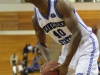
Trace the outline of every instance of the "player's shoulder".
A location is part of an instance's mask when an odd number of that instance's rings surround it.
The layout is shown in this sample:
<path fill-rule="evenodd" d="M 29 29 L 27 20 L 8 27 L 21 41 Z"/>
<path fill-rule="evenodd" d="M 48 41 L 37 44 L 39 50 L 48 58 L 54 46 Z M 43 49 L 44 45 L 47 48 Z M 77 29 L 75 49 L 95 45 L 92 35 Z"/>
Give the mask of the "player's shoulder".
<path fill-rule="evenodd" d="M 56 0 L 56 6 L 59 7 L 59 5 L 62 9 L 62 7 L 66 9 L 63 10 L 68 9 L 72 9 L 73 6 L 71 4 L 68 0 Z"/>
<path fill-rule="evenodd" d="M 73 7 L 68 0 L 57 0 L 56 4 L 56 8 L 61 15 L 68 13 L 69 13 L 74 10 Z M 66 9 L 66 10 L 65 11 L 65 9 Z"/>
<path fill-rule="evenodd" d="M 70 4 L 71 3 L 67 0 L 56 0 L 58 4 L 59 3 L 66 3 Z"/>

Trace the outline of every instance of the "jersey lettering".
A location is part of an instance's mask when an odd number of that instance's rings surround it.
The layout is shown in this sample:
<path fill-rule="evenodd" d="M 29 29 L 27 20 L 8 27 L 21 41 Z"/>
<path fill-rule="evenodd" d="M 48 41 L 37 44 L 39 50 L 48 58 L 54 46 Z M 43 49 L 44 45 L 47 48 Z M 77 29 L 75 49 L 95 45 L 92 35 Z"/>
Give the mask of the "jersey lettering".
<path fill-rule="evenodd" d="M 61 38 L 61 36 L 59 35 L 60 34 L 55 31 L 53 31 L 53 33 L 56 37 Z"/>
<path fill-rule="evenodd" d="M 71 36 L 70 34 L 69 36 L 68 36 L 61 40 L 59 40 L 59 43 L 63 44 L 61 45 L 68 44 L 70 42 Z"/>
<path fill-rule="evenodd" d="M 60 35 L 65 36 L 66 34 L 67 33 L 63 32 L 64 31 L 60 29 L 56 30 L 58 31 Z"/>
<path fill-rule="evenodd" d="M 48 33 L 49 31 L 55 28 L 62 27 L 66 26 L 65 25 L 65 22 L 63 21 L 59 22 L 51 22 L 44 26 L 43 29 L 46 30 L 44 31 Z"/>
<path fill-rule="evenodd" d="M 56 33 L 56 31 L 53 31 L 53 34 L 59 38 L 61 38 L 61 36 L 65 36 L 67 34 L 64 32 L 62 31 L 64 30 L 58 29 Z"/>
<path fill-rule="evenodd" d="M 57 31 L 53 31 L 53 34 L 60 39 L 62 36 L 66 36 L 66 34 L 63 30 L 59 29 Z M 67 44 L 70 42 L 71 35 L 68 36 L 61 40 L 58 40 L 58 42 L 62 44 L 62 45 Z"/>

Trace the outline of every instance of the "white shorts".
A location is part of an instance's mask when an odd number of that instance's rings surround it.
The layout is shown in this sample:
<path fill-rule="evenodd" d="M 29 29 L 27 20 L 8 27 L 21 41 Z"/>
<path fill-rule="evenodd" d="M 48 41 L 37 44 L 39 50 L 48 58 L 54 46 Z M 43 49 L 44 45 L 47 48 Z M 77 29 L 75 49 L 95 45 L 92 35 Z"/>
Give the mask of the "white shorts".
<path fill-rule="evenodd" d="M 95 34 L 91 34 L 91 35 L 85 42 L 80 45 L 79 45 L 78 49 L 73 57 L 69 66 L 68 73 L 67 75 L 98 75 L 98 67 L 97 63 L 99 55 L 99 47 L 97 37 L 96 38 Z M 60 57 L 59 55 L 59 60 L 58 61 L 59 63 L 63 63 L 67 55 L 68 51 L 68 46 L 66 45 L 65 44 L 62 48 L 62 53 Z"/>

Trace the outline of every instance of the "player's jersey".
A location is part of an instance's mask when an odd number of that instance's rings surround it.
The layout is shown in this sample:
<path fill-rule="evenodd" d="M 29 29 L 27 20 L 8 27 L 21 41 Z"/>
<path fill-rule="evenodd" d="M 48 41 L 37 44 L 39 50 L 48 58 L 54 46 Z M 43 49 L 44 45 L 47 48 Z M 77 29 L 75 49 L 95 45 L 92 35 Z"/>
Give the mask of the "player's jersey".
<path fill-rule="evenodd" d="M 34 8 L 36 9 L 34 9 L 37 20 L 38 23 L 41 28 L 43 28 L 43 30 L 47 33 L 58 43 L 64 45 L 69 44 L 72 34 L 68 29 L 64 21 L 62 16 L 57 12 L 56 5 L 56 0 L 48 0 L 48 13 L 47 17 L 44 17 L 40 11 L 39 11 L 37 7 Z M 79 43 L 81 43 L 85 40 L 91 35 L 92 31 L 92 29 L 90 27 L 86 26 L 84 22 L 82 20 L 77 13 L 75 9 L 74 8 L 73 12 L 75 15 L 79 24 L 81 30 L 82 36 L 81 42 Z"/>

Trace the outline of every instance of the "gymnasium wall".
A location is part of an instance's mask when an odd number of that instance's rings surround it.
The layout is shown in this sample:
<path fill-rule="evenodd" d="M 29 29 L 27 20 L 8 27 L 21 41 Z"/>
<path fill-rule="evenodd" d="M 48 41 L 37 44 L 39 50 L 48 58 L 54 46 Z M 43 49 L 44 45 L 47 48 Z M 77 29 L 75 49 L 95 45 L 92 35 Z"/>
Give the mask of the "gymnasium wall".
<path fill-rule="evenodd" d="M 16 12 L 21 11 L 33 11 L 34 7 L 34 5 L 29 3 L 11 3 L 9 4 L 0 4 L 0 12 L 15 12 L 18 11 Z M 71 3 L 75 8 L 77 10 L 100 10 L 100 3 L 92 3 L 88 2 L 84 3 L 78 3 L 80 2 L 76 3 Z"/>
<path fill-rule="evenodd" d="M 34 12 L 33 11 L 29 11 L 19 12 L 15 11 L 17 12 L 0 12 L 0 30 L 34 30 L 34 28 L 32 26 L 31 19 L 34 14 Z M 100 10 L 77 10 L 77 11 L 82 19 L 88 26 L 92 27 L 92 28 L 96 26 L 99 30 L 100 26 Z"/>
<path fill-rule="evenodd" d="M 33 14 L 34 5 L 29 3 L 17 3 L 13 4 L 0 4 L 0 30 L 33 30 L 31 23 L 31 17 L 34 13 Z M 100 20 L 99 22 L 100 18 L 100 3 L 91 3 L 87 2 L 89 3 L 72 3 L 72 4 L 78 12 L 79 14 L 82 18 L 85 23 L 89 26 L 94 27 L 92 26 L 97 25 L 97 27 L 98 27 L 100 23 L 99 24 Z"/>
<path fill-rule="evenodd" d="M 17 3 L 17 0 L 0 0 L 0 3 Z"/>

